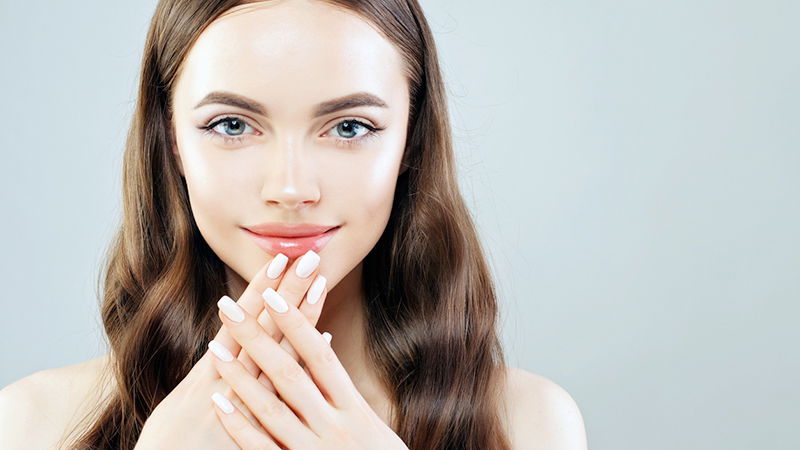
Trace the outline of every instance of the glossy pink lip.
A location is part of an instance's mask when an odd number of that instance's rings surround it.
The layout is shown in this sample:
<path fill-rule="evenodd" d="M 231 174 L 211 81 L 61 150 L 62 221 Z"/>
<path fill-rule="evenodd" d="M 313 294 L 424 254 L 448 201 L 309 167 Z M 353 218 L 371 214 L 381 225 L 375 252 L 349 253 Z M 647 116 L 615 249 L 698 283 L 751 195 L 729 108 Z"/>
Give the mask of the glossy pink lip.
<path fill-rule="evenodd" d="M 301 256 L 310 250 L 318 253 L 341 227 L 337 226 L 333 228 L 329 226 L 316 227 L 316 233 L 314 226 L 304 226 L 289 227 L 278 225 L 266 225 L 243 228 L 248 235 L 253 239 L 258 246 L 268 253 L 274 255 L 282 253 L 291 259 Z M 261 234 L 261 230 L 272 230 L 269 235 Z"/>

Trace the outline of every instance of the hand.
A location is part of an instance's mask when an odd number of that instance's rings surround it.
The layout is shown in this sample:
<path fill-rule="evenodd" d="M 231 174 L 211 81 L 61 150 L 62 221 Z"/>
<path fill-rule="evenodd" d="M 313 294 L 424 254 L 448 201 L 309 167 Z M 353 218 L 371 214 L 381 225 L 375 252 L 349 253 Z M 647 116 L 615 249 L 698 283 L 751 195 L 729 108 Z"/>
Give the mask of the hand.
<path fill-rule="evenodd" d="M 239 404 L 243 414 L 257 426 L 258 422 L 219 376 L 213 365 L 210 352 L 206 352 L 185 377 L 156 407 L 145 423 L 135 449 L 165 448 L 178 449 L 224 448 L 237 449 L 237 445 L 226 432 L 209 407 L 211 393 L 218 391 L 226 393 L 235 403 Z M 269 261 L 257 272 L 239 299 L 237 304 L 252 315 L 257 315 L 259 324 L 276 341 L 280 340 L 282 347 L 295 358 L 299 357 L 265 310 L 261 293 L 268 287 L 276 288 L 284 278 L 291 278 L 294 274 L 284 277 L 282 273 L 287 261 L 285 255 L 279 255 Z M 274 389 L 269 381 L 252 361 L 244 350 L 240 352 L 238 344 L 230 335 L 224 324 L 214 339 L 238 354 L 239 361 L 253 377 L 259 376 L 259 381 L 268 389 Z M 319 309 L 302 303 L 300 310 L 315 324 L 319 317 Z M 267 268 L 274 264 L 279 270 L 274 280 L 266 276 Z M 308 280 L 300 280 L 307 285 L 311 283 L 310 275 Z"/>
<path fill-rule="evenodd" d="M 228 433 L 243 449 L 300 449 L 304 450 L 331 449 L 409 449 L 394 432 L 372 409 L 357 389 L 327 341 L 296 306 L 304 292 L 282 284 L 278 290 L 268 289 L 263 294 L 268 304 L 279 309 L 267 308 L 272 319 L 305 363 L 307 371 L 259 326 L 255 318 L 246 311 L 221 309 L 220 317 L 233 338 L 272 382 L 279 396 L 256 380 L 242 363 L 221 352 L 224 358 L 215 357 L 213 363 L 221 376 L 255 416 L 263 429 L 256 427 L 236 408 L 219 395 L 215 395 L 217 415 Z M 313 307 L 321 310 L 325 296 Z"/>

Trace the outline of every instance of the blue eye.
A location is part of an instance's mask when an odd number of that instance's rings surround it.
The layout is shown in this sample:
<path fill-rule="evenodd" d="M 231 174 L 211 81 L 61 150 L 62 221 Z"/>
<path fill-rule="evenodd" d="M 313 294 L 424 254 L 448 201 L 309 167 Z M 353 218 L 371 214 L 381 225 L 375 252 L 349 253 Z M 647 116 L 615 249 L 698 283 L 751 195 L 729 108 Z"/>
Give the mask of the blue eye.
<path fill-rule="evenodd" d="M 352 146 L 360 144 L 367 139 L 371 139 L 377 136 L 378 132 L 383 130 L 385 128 L 374 127 L 355 119 L 347 119 L 340 122 L 330 130 L 341 130 L 345 135 L 338 134 L 346 138 L 336 140 L 336 145 L 341 146 Z M 357 129 L 368 130 L 360 135 L 353 130 L 359 130 Z"/>
<path fill-rule="evenodd" d="M 205 134 L 209 134 L 215 137 L 221 137 L 225 139 L 225 143 L 240 143 L 243 139 L 243 130 L 248 128 L 253 129 L 246 121 L 239 117 L 233 116 L 225 117 L 206 126 L 200 128 L 204 130 Z M 227 129 L 236 133 L 232 135 L 228 134 L 223 134 L 213 130 L 221 125 L 227 125 Z"/>
<path fill-rule="evenodd" d="M 247 121 L 240 117 L 234 116 L 227 116 L 208 125 L 199 127 L 206 134 L 219 138 L 223 138 L 226 144 L 241 143 L 245 138 L 247 134 L 245 130 L 254 128 Z M 356 119 L 346 119 L 336 124 L 330 131 L 336 130 L 338 135 L 342 137 L 335 140 L 337 146 L 354 146 L 374 137 L 386 128 L 374 127 Z M 223 133 L 214 130 L 219 128 Z M 366 130 L 366 132 L 359 133 L 360 130 Z M 232 131 L 235 134 L 227 134 Z"/>

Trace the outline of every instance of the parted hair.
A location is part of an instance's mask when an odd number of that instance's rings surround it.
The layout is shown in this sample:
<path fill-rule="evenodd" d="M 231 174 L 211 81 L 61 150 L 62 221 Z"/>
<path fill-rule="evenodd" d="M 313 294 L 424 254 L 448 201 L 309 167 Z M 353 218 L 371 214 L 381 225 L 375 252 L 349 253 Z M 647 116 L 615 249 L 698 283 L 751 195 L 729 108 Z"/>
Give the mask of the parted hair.
<path fill-rule="evenodd" d="M 417 0 L 318 0 L 348 10 L 374 25 L 400 52 L 409 84 L 410 102 L 407 137 L 390 218 L 382 235 L 363 261 L 367 353 L 391 397 L 391 426 L 410 449 L 510 449 L 503 423 L 506 364 L 498 334 L 498 304 L 491 274 L 469 211 L 458 188 L 444 84 L 433 36 Z M 70 434 L 70 449 L 132 449 L 152 409 L 179 383 L 204 352 L 221 325 L 214 302 L 225 293 L 224 264 L 200 235 L 190 207 L 186 186 L 171 149 L 174 144 L 171 95 L 183 61 L 199 34 L 224 12 L 245 2 L 237 0 L 161 0 L 157 5 L 146 36 L 135 108 L 124 148 L 122 217 L 98 278 L 98 295 L 110 356 L 109 379 L 114 380 L 111 392 Z"/>

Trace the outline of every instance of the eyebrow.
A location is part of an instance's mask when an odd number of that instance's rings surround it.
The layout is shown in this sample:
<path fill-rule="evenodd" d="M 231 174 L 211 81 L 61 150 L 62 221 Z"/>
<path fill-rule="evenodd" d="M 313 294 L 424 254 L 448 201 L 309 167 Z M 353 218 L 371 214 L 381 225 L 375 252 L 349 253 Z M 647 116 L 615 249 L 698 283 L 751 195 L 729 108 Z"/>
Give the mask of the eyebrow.
<path fill-rule="evenodd" d="M 359 92 L 338 98 L 319 103 L 315 108 L 313 117 L 318 117 L 341 110 L 364 106 L 379 107 L 387 108 L 388 106 L 382 99 L 375 95 L 367 92 Z M 266 117 L 270 116 L 265 106 L 254 100 L 240 95 L 225 91 L 214 91 L 205 96 L 195 107 L 195 109 L 208 104 L 223 104 L 243 109 Z"/>

